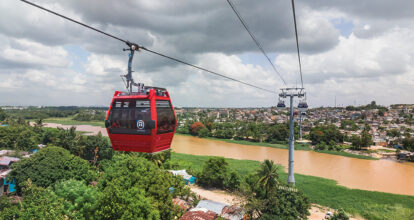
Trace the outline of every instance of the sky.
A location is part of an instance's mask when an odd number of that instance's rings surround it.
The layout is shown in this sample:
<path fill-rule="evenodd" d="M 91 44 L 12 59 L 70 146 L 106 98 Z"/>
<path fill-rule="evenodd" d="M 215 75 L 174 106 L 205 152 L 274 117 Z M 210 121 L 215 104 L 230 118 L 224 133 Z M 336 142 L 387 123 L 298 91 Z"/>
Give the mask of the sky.
<path fill-rule="evenodd" d="M 414 0 L 348 0 L 295 0 L 304 85 L 307 95 L 307 101 L 310 107 L 330 106 L 339 106 L 367 104 L 373 100 L 382 105 L 414 102 Z M 123 43 L 16 0 L 0 0 L 0 105 L 95 106 L 108 106 L 115 90 L 126 90 L 120 75 L 126 74 L 128 54 Z M 286 87 L 256 46 L 228 4 L 226 0 L 193 1 L 187 0 L 174 1 L 166 0 L 125 0 L 121 1 L 101 0 L 69 0 L 65 1 L 33 0 L 33 2 L 114 35 L 162 53 L 255 85 L 278 92 L 281 88 Z M 134 79 L 147 85 L 167 88 L 175 107 L 262 107 L 275 106 L 278 100 L 277 94 L 269 93 L 218 77 L 155 55 L 142 51 L 136 53 L 133 61 Z M 291 4 L 286 0 L 231 0 L 234 4 L 290 88 L 300 86 L 300 80 Z"/>

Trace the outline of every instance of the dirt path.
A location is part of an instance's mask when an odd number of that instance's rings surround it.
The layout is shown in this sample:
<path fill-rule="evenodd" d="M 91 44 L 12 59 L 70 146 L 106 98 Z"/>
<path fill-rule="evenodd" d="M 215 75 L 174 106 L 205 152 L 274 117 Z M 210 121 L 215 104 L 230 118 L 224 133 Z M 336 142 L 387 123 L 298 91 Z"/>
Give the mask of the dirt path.
<path fill-rule="evenodd" d="M 231 195 L 227 192 L 222 190 L 216 190 L 218 189 L 210 190 L 204 189 L 200 187 L 193 185 L 189 188 L 191 188 L 191 192 L 192 191 L 203 198 L 230 205 L 233 205 L 235 202 L 235 196 Z"/>
<path fill-rule="evenodd" d="M 216 189 L 212 190 L 203 189 L 203 188 L 194 185 L 190 187 L 192 191 L 203 198 L 226 204 L 231 205 L 235 204 L 235 201 L 236 197 L 225 191 Z M 333 213 L 335 211 L 334 210 L 328 207 L 321 206 L 317 204 L 312 204 L 312 206 L 310 210 L 309 209 L 310 215 L 308 218 L 310 220 L 324 220 L 325 215 L 329 211 Z M 353 217 L 349 219 L 352 220 L 360 220 L 364 218 L 359 218 Z"/>

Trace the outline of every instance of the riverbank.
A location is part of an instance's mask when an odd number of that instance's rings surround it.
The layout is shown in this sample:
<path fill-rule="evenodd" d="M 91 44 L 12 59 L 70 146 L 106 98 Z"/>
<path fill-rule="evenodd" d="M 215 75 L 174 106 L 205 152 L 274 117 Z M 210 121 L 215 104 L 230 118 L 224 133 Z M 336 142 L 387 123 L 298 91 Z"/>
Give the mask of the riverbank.
<path fill-rule="evenodd" d="M 73 120 L 73 117 L 71 116 L 67 117 L 63 117 L 49 118 L 45 118 L 43 121 L 43 123 L 51 123 L 65 125 L 74 125 L 72 126 L 81 125 L 85 125 L 98 126 L 104 128 L 105 128 L 105 126 L 104 121 L 81 121 Z M 37 120 L 31 120 L 30 121 L 34 122 Z"/>
<path fill-rule="evenodd" d="M 361 159 L 372 160 L 386 159 L 389 160 L 389 158 L 382 158 L 374 157 L 368 154 L 363 154 L 358 152 L 350 151 L 333 151 L 325 150 L 319 151 L 315 150 L 308 144 L 306 144 L 295 142 L 295 150 L 314 151 L 320 153 L 322 153 L 341 156 Z M 77 121 L 70 117 L 66 117 L 64 118 L 47 118 L 42 121 L 45 123 L 50 123 L 66 125 L 74 125 L 72 126 L 81 125 L 86 125 L 97 126 L 102 128 L 106 128 L 103 121 Z M 203 138 L 216 141 L 222 141 L 227 143 L 231 143 L 243 145 L 259 146 L 283 149 L 288 149 L 288 144 L 275 144 L 260 142 L 254 142 L 245 140 L 223 139 L 211 137 L 205 137 Z M 175 133 L 175 135 L 193 136 L 189 134 Z"/>
<path fill-rule="evenodd" d="M 400 163 L 384 160 L 362 160 L 348 157 L 319 153 L 312 151 L 307 151 L 299 150 L 295 152 L 295 173 L 335 180 L 340 185 L 355 189 L 369 190 L 414 196 L 414 179 L 408 177 L 414 176 L 414 163 Z M 287 167 L 288 165 L 288 151 L 285 149 L 257 146 L 243 145 L 189 136 L 176 135 L 173 140 L 171 147 L 175 152 L 186 154 L 198 155 L 221 156 L 234 159 L 262 161 L 266 159 L 270 159 L 276 161 Z M 86 125 L 78 125 L 76 130 L 91 132 L 86 135 L 98 134 L 100 131 L 103 136 L 107 136 L 106 129 L 101 127 Z M 59 127 L 70 128 L 70 125 L 48 124 L 44 127 Z"/>
<path fill-rule="evenodd" d="M 310 198 L 311 202 L 324 206 L 336 209 L 341 208 L 350 213 L 359 215 L 368 219 L 409 219 L 414 217 L 414 196 L 409 196 L 355 189 L 351 189 L 343 186 L 338 185 L 336 181 L 328 179 L 312 176 L 299 174 L 295 174 L 296 186 L 302 190 Z M 208 160 L 209 156 L 200 156 L 176 153 L 172 153 L 171 161 L 178 164 L 180 169 L 191 169 L 196 170 L 201 169 L 204 161 Z M 243 176 L 258 169 L 261 162 L 249 160 L 239 160 L 225 158 L 230 167 Z M 282 168 L 279 175 L 283 181 L 287 181 L 287 173 Z"/>
<path fill-rule="evenodd" d="M 295 142 L 295 150 L 313 151 L 318 153 L 322 153 L 347 157 L 362 159 L 371 160 L 378 160 L 378 158 L 375 158 L 371 156 L 366 155 L 362 155 L 355 153 L 348 152 L 342 151 L 338 151 L 320 150 L 322 151 L 315 150 L 308 144 L 306 144 Z M 224 139 L 217 138 L 211 137 L 205 137 L 201 139 L 205 139 L 217 141 L 222 141 L 227 143 L 231 143 L 235 144 L 244 145 L 258 146 L 275 148 L 284 149 L 288 149 L 288 144 L 274 144 L 262 142 L 253 142 L 244 140 Z M 188 136 L 197 137 L 192 135 L 188 134 L 176 133 L 175 135 L 176 135 Z"/>

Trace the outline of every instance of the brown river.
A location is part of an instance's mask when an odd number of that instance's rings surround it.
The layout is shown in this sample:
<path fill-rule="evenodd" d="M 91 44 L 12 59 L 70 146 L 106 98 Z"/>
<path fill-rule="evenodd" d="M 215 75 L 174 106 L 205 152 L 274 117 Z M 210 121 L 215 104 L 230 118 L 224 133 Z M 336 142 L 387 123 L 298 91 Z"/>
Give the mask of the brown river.
<path fill-rule="evenodd" d="M 402 163 L 385 160 L 367 160 L 352 158 L 309 151 L 301 151 L 297 150 L 295 153 L 295 164 L 294 162 L 295 173 L 321 177 L 335 180 L 341 185 L 351 188 L 366 190 L 378 191 L 399 194 L 410 195 L 414 196 L 414 163 Z M 211 140 L 188 136 L 175 135 L 173 141 L 172 146 L 173 152 L 196 155 L 222 156 L 227 158 L 263 161 L 265 159 L 269 159 L 281 164 L 286 168 L 288 164 L 288 150 L 267 147 L 243 145 Z M 94 134 L 101 131 L 103 135 L 107 135 L 105 128 L 86 125 L 79 125 L 76 130 L 91 132 Z M 47 127 L 62 127 L 67 128 L 71 126 L 48 123 Z"/>

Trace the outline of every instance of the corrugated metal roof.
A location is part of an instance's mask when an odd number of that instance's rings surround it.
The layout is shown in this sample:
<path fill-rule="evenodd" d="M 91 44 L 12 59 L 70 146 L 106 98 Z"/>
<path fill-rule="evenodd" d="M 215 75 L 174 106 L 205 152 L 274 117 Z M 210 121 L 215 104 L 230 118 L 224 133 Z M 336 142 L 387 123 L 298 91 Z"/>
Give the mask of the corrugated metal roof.
<path fill-rule="evenodd" d="M 0 158 L 0 165 L 7 166 L 12 162 L 16 162 L 20 160 L 19 158 L 4 156 Z"/>
<path fill-rule="evenodd" d="M 11 169 L 9 169 L 0 173 L 0 178 L 5 178 L 7 175 L 8 174 L 11 172 Z"/>
<path fill-rule="evenodd" d="M 201 200 L 196 207 L 197 208 L 204 208 L 208 210 L 212 211 L 220 215 L 224 207 L 228 205 L 221 203 L 210 200 Z"/>
<path fill-rule="evenodd" d="M 184 214 L 180 219 L 181 220 L 214 220 L 217 218 L 217 214 L 214 212 L 203 208 L 197 209 L 199 208 L 194 208 Z"/>

